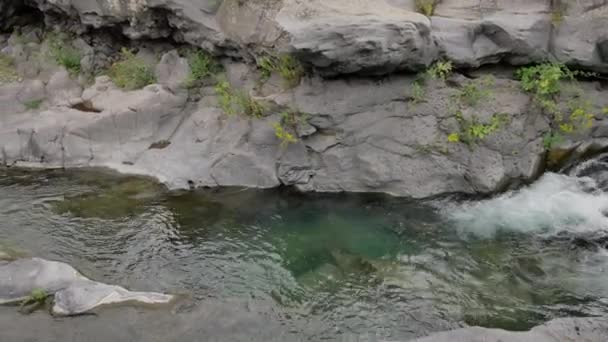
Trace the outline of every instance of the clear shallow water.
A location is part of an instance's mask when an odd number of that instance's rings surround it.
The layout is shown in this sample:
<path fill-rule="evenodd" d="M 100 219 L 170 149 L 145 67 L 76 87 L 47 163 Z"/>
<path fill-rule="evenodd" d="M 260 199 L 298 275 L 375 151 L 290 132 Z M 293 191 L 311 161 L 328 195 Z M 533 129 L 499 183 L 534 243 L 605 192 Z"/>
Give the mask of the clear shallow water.
<path fill-rule="evenodd" d="M 69 263 L 93 279 L 134 289 L 188 294 L 194 303 L 210 298 L 228 302 L 235 299 L 268 301 L 276 308 L 295 314 L 282 317 L 293 331 L 318 329 L 304 326 L 301 317 L 325 322 L 315 339 L 371 333 L 389 339 L 406 339 L 468 324 L 522 330 L 558 316 L 608 315 L 608 272 L 608 254 L 601 248 L 577 248 L 573 242 L 580 234 L 599 233 L 608 222 L 603 215 L 608 199 L 593 180 L 548 174 L 529 188 L 484 201 L 455 202 L 447 199 L 424 203 L 376 195 L 307 195 L 284 191 L 260 191 L 236 189 L 171 193 L 145 179 L 82 171 L 23 172 L 2 170 L 0 174 L 0 242 L 5 245 L 33 255 Z"/>

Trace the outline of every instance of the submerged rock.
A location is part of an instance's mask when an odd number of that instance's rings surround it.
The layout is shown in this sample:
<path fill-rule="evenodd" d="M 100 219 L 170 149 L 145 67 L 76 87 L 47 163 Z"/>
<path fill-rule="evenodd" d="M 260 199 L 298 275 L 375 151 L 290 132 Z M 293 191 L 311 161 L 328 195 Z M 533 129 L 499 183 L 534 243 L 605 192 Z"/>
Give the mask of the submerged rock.
<path fill-rule="evenodd" d="M 555 342 L 570 341 L 605 342 L 608 335 L 608 318 L 597 318 L 566 318 L 556 319 L 539 326 L 533 328 L 529 331 L 523 332 L 515 332 L 498 329 L 493 329 L 478 327 L 471 327 L 433 334 L 427 337 L 416 339 L 411 342 L 524 342 Z"/>
<path fill-rule="evenodd" d="M 151 292 L 132 292 L 118 286 L 104 284 L 90 280 L 81 274 L 68 264 L 36 258 L 24 258 L 0 265 L 0 304 L 7 304 L 20 302 L 28 298 L 33 291 L 40 290 L 47 294 L 55 296 L 52 308 L 52 313 L 60 315 L 76 315 L 88 312 L 102 305 L 130 302 L 148 304 L 165 304 L 170 302 L 175 296 Z"/>

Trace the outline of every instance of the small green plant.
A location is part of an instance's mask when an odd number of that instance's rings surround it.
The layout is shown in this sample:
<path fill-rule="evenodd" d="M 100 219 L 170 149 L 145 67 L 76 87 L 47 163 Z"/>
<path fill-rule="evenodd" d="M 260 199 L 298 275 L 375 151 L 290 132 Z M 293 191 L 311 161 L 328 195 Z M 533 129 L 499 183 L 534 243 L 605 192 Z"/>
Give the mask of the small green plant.
<path fill-rule="evenodd" d="M 412 86 L 412 88 L 410 98 L 410 103 L 415 104 L 421 103 L 425 101 L 426 94 L 426 90 L 424 86 L 425 85 L 420 84 L 423 82 L 415 81 Z"/>
<path fill-rule="evenodd" d="M 190 67 L 190 74 L 186 80 L 184 85 L 188 88 L 194 87 L 207 78 L 212 76 L 221 70 L 221 65 L 215 61 L 211 55 L 204 50 L 196 49 L 188 52 L 186 57 Z"/>
<path fill-rule="evenodd" d="M 523 68 L 518 70 L 517 75 L 521 82 L 522 89 L 533 94 L 539 98 L 546 98 L 559 93 L 560 91 L 560 81 L 566 78 L 572 78 L 572 73 L 566 68 L 563 65 L 555 63 L 547 63 Z"/>
<path fill-rule="evenodd" d="M 473 81 L 468 82 L 460 91 L 457 95 L 457 97 L 462 103 L 472 107 L 476 106 L 480 101 L 486 99 L 491 96 L 491 92 L 490 87 L 493 83 L 493 79 L 488 78 L 481 81 L 481 88 Z"/>
<path fill-rule="evenodd" d="M 15 69 L 14 60 L 10 56 L 0 53 L 0 83 L 5 82 L 13 82 L 18 80 L 19 76 Z"/>
<path fill-rule="evenodd" d="M 587 77 L 592 77 L 597 76 L 593 73 L 580 71 L 572 71 L 562 64 L 554 63 L 547 63 L 539 65 L 521 68 L 517 73 L 521 81 L 522 89 L 532 94 L 534 100 L 546 114 L 550 116 L 552 130 L 545 135 L 543 145 L 548 149 L 556 143 L 558 139 L 562 139 L 560 132 L 566 134 L 570 134 L 579 130 L 591 128 L 593 122 L 594 116 L 591 112 L 591 105 L 582 98 L 582 91 L 575 86 L 571 86 L 574 94 L 572 99 L 568 101 L 568 105 L 569 111 L 565 113 L 559 103 L 560 97 L 563 97 L 562 90 L 562 81 L 567 80 L 576 85 L 576 76 Z"/>
<path fill-rule="evenodd" d="M 265 109 L 262 103 L 254 99 L 247 94 L 241 91 L 237 95 L 237 100 L 238 104 L 242 110 L 243 114 L 253 117 L 259 118 L 263 116 Z"/>
<path fill-rule="evenodd" d="M 602 109 L 602 113 L 606 115 L 608 115 L 608 107 L 605 107 Z"/>
<path fill-rule="evenodd" d="M 262 117 L 266 108 L 259 102 L 243 92 L 234 90 L 227 81 L 219 81 L 214 88 L 217 95 L 218 95 L 220 107 L 225 114 L 230 115 L 242 114 L 254 117 Z"/>
<path fill-rule="evenodd" d="M 264 56 L 259 59 L 257 63 L 261 71 L 263 81 L 267 80 L 271 75 L 275 71 L 279 73 L 283 79 L 286 87 L 288 88 L 292 88 L 298 85 L 304 74 L 304 69 L 300 62 L 293 56 L 289 54 L 275 55 L 269 54 L 271 55 Z"/>
<path fill-rule="evenodd" d="M 450 133 L 447 138 L 448 142 L 455 143 L 460 142 L 460 137 L 459 133 L 452 132 L 454 133 Z"/>
<path fill-rule="evenodd" d="M 592 127 L 594 118 L 594 115 L 587 110 L 583 107 L 575 107 L 572 111 L 567 121 L 559 123 L 560 130 L 564 133 L 572 133 L 578 130 L 588 129 Z"/>
<path fill-rule="evenodd" d="M 558 132 L 548 132 L 543 135 L 543 145 L 546 150 L 550 150 L 553 146 L 557 145 L 563 142 L 564 140 L 563 136 Z"/>
<path fill-rule="evenodd" d="M 416 11 L 427 16 L 432 16 L 435 8 L 435 0 L 415 0 L 415 3 Z"/>
<path fill-rule="evenodd" d="M 430 77 L 434 79 L 439 79 L 444 80 L 448 78 L 451 74 L 453 70 L 453 65 L 451 61 L 438 61 L 429 68 L 427 72 Z"/>
<path fill-rule="evenodd" d="M 44 100 L 45 99 L 35 99 L 33 100 L 27 101 L 23 103 L 23 104 L 27 110 L 34 110 L 39 109 Z"/>
<path fill-rule="evenodd" d="M 236 110 L 234 107 L 234 102 L 233 97 L 234 99 L 233 91 L 230 85 L 227 81 L 219 81 L 214 88 L 215 92 L 218 97 L 220 107 L 225 114 L 232 115 L 236 114 Z"/>
<path fill-rule="evenodd" d="M 299 140 L 295 137 L 295 135 L 289 132 L 281 123 L 277 122 L 276 122 L 272 124 L 272 125 L 274 129 L 275 135 L 281 142 L 281 147 L 285 147 L 291 143 L 295 143 Z"/>
<path fill-rule="evenodd" d="M 470 146 L 484 139 L 491 134 L 499 130 L 499 129 L 510 121 L 508 115 L 503 113 L 497 113 L 493 115 L 489 123 L 480 123 L 476 117 L 472 117 L 472 119 L 468 120 L 464 118 L 462 112 L 457 112 L 455 116 L 460 128 L 460 133 L 455 132 L 448 135 L 448 141 L 454 143 L 461 141 Z"/>
<path fill-rule="evenodd" d="M 148 85 L 156 82 L 156 78 L 155 73 L 152 67 L 146 64 L 144 60 L 134 55 L 132 52 L 125 48 L 122 48 L 118 61 L 112 64 L 109 71 L 109 76 L 118 87 L 127 90 L 131 90 L 140 89 Z"/>
<path fill-rule="evenodd" d="M 50 53 L 56 63 L 66 68 L 71 75 L 78 75 L 81 70 L 81 61 L 82 57 L 79 51 L 71 45 L 67 38 L 60 38 L 59 34 L 51 34 L 48 38 Z"/>
<path fill-rule="evenodd" d="M 48 294 L 42 289 L 33 289 L 29 296 L 21 303 L 21 307 L 23 307 L 29 305 L 40 305 L 44 304 L 48 296 Z"/>

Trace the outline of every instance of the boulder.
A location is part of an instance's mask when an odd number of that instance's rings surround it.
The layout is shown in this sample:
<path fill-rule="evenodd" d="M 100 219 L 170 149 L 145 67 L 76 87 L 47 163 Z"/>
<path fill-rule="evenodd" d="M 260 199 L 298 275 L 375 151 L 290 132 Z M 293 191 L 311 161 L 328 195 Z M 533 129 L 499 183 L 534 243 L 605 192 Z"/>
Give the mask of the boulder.
<path fill-rule="evenodd" d="M 46 22 L 60 24 L 58 17 L 67 19 L 75 31 L 84 32 L 91 28 L 99 29 L 108 28 L 117 29 L 130 39 L 168 39 L 201 47 L 215 54 L 248 59 L 269 49 L 292 53 L 323 75 L 332 76 L 343 74 L 387 74 L 399 70 L 419 71 L 440 58 L 449 58 L 461 67 L 477 67 L 488 64 L 501 63 L 520 65 L 552 59 L 601 72 L 608 72 L 605 49 L 608 4 L 601 1 L 578 1 L 560 5 L 560 1 L 530 0 L 506 1 L 446 0 L 438 1 L 430 18 L 416 12 L 414 1 L 364 0 L 354 2 L 345 0 L 311 1 L 288 0 L 281 2 L 264 1 L 193 1 L 189 0 L 169 1 L 102 0 L 96 1 L 60 1 L 32 0 L 27 3 L 50 15 Z M 14 6 L 10 1 L 0 1 L 7 9 L 7 13 L 12 13 Z M 85 65 L 90 64 L 91 56 L 86 56 Z"/>
<path fill-rule="evenodd" d="M 73 79 L 67 70 L 62 69 L 53 73 L 46 87 L 46 93 L 51 104 L 58 106 L 67 106 L 73 103 L 75 98 L 76 99 L 80 98 L 83 90 L 77 80 Z"/>
<path fill-rule="evenodd" d="M 290 48 L 301 60 L 312 65 L 321 73 L 328 76 L 353 73 L 384 74 L 400 70 L 422 70 L 437 58 L 437 50 L 431 35 L 430 20 L 424 16 L 390 4 L 385 1 L 366 2 L 362 1 L 356 2 L 340 0 L 303 2 L 292 0 L 286 2 L 276 19 L 291 37 Z"/>
<path fill-rule="evenodd" d="M 76 315 L 86 313 L 100 306 L 105 305 L 129 302 L 148 304 L 165 304 L 170 302 L 174 296 L 151 292 L 132 292 L 118 286 L 109 285 L 89 280 L 69 265 L 64 263 L 37 258 L 24 258 L 5 263 L 0 265 L 0 304 L 20 302 L 28 298 L 33 291 L 41 290 L 50 295 L 54 295 L 52 313 L 59 315 Z"/>
<path fill-rule="evenodd" d="M 187 59 L 180 57 L 177 50 L 171 50 L 163 55 L 156 67 L 156 74 L 159 83 L 168 87 L 174 92 L 183 88 L 190 74 L 190 68 Z"/>

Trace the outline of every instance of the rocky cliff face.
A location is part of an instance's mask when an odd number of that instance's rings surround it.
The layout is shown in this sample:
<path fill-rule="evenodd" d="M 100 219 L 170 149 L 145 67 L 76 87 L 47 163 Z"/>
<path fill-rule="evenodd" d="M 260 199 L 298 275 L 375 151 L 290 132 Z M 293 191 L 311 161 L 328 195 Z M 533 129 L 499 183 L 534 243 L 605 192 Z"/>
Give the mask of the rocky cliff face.
<path fill-rule="evenodd" d="M 201 47 L 220 54 L 246 57 L 268 48 L 293 52 L 302 60 L 314 66 L 317 72 L 328 75 L 349 74 L 384 74 L 399 70 L 420 71 L 439 58 L 451 59 L 459 67 L 477 67 L 501 62 L 516 65 L 541 62 L 551 57 L 561 62 L 602 72 L 608 71 L 608 0 L 429 0 L 425 2 L 435 3 L 431 18 L 416 12 L 415 0 L 348 1 L 344 0 L 248 0 L 203 0 L 88 0 L 84 1 L 56 0 L 4 0 L 0 2 L 2 23 L 9 23 L 23 4 L 44 12 L 49 23 L 52 18 L 68 19 L 81 31 L 112 27 L 131 39 L 154 38 L 167 38 Z"/>
<path fill-rule="evenodd" d="M 513 66 L 553 60 L 600 73 L 608 71 L 608 1 L 482 1 L 444 0 L 436 4 L 431 18 L 416 12 L 413 0 L 369 1 L 230 0 L 220 1 L 158 0 L 28 0 L 24 2 L 0 1 L 0 16 L 35 12 L 43 15 L 47 30 L 56 25 L 80 35 L 72 43 L 82 54 L 80 77 L 41 57 L 49 49 L 42 30 L 31 25 L 0 37 L 0 50 L 14 61 L 17 76 L 0 82 L 0 157 L 4 165 L 55 167 L 101 166 L 154 176 L 172 188 L 199 186 L 235 186 L 269 187 L 292 185 L 307 191 L 369 191 L 416 197 L 426 197 L 449 192 L 488 193 L 532 180 L 545 169 L 548 149 L 558 162 L 604 149 L 608 145 L 605 115 L 608 98 L 601 76 L 579 81 L 577 94 L 555 100 L 561 108 L 584 98 L 587 123 L 548 148 L 547 135 L 556 125 L 513 75 Z M 245 93 L 264 108 L 258 117 L 225 114 L 222 97 L 209 83 L 193 90 L 182 86 L 190 73 L 189 63 L 176 48 L 183 44 L 200 47 L 214 54 L 224 67 L 229 86 Z M 85 78 L 111 62 L 121 43 L 138 49 L 140 57 L 156 67 L 157 83 L 138 90 L 127 91 L 117 87 L 108 77 Z M 271 51 L 295 55 L 308 73 L 287 87 L 278 70 L 266 73 L 254 65 Z M 421 81 L 420 73 L 438 60 L 450 60 L 460 72 Z M 293 116 L 290 128 L 298 141 L 287 144 L 279 139 L 273 124 L 284 120 Z M 575 83 L 563 82 L 563 89 Z"/>

